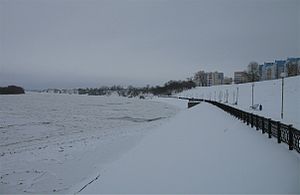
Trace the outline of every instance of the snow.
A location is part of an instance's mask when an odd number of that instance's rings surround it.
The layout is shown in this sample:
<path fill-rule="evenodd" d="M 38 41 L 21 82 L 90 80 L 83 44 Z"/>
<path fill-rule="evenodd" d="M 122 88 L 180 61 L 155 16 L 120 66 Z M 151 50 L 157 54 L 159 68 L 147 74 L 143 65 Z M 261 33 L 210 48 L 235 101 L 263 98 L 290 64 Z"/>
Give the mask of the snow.
<path fill-rule="evenodd" d="M 300 129 L 300 76 L 296 76 L 294 77 L 288 77 L 284 79 L 284 96 L 283 119 L 281 119 L 281 79 L 258 82 L 254 82 L 254 104 L 261 104 L 263 108 L 262 111 L 259 111 L 250 109 L 251 103 L 251 87 L 252 83 L 239 84 L 229 85 L 223 85 L 207 87 L 200 87 L 182 92 L 178 96 L 201 98 L 211 100 L 221 101 L 222 103 L 226 103 L 226 90 L 228 90 L 228 104 L 239 108 L 248 112 L 251 112 L 261 116 L 265 116 L 274 120 L 281 121 L 286 124 L 291 124 L 298 129 Z M 239 91 L 238 94 L 238 105 L 231 105 L 236 101 L 237 93 L 237 87 Z"/>
<path fill-rule="evenodd" d="M 0 193 L 94 193 L 193 193 L 300 193 L 300 155 L 295 151 L 289 151 L 287 144 L 277 144 L 276 139 L 271 139 L 233 117 L 215 106 L 202 102 L 191 109 L 187 109 L 187 101 L 170 98 L 154 98 L 150 100 L 143 100 L 113 97 L 100 97 L 28 93 L 20 96 L 0 96 Z M 281 80 L 274 80 L 255 83 L 255 104 L 263 104 L 263 111 L 256 111 L 249 109 L 251 102 L 251 84 L 247 84 L 198 88 L 182 92 L 179 96 L 213 99 L 224 102 L 226 98 L 225 94 L 228 89 L 228 104 L 233 104 L 236 94 L 236 87 L 239 87 L 238 108 L 280 121 L 281 92 Z M 284 114 L 283 122 L 299 128 L 299 118 L 300 76 L 285 79 Z"/>
<path fill-rule="evenodd" d="M 178 112 L 179 108 L 164 103 L 116 97 L 110 97 L 46 94 L 28 93 L 24 95 L 17 95 L 0 96 L 0 194 L 7 193 L 64 193 L 75 184 L 79 183 L 106 164 L 112 162 L 136 144 L 149 131 L 162 123 Z"/>
<path fill-rule="evenodd" d="M 299 154 L 294 151 L 290 151 L 282 144 L 277 144 L 276 140 L 270 139 L 214 106 L 204 102 L 190 109 L 182 111 L 168 122 L 150 132 L 143 140 L 127 153 L 117 160 L 105 167 L 100 173 L 99 178 L 88 185 L 81 193 L 160 193 L 267 193 L 300 193 L 300 161 Z M 77 192 L 84 184 L 80 184 L 70 192 Z M 89 177 L 85 183 L 93 179 Z"/>
<path fill-rule="evenodd" d="M 156 98 L 152 98 L 151 101 L 158 102 L 162 102 L 167 104 L 170 105 L 174 106 L 181 110 L 185 110 L 187 107 L 188 100 L 180 100 L 179 102 L 177 98 L 162 98 L 154 97 Z"/>

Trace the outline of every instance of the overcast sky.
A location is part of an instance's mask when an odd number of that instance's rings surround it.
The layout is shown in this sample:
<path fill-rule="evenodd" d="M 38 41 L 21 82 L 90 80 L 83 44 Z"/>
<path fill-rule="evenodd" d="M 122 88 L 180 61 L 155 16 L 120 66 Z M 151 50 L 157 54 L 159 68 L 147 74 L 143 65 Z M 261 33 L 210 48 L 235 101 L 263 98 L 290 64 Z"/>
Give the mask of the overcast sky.
<path fill-rule="evenodd" d="M 295 56 L 300 56 L 300 0 L 197 0 L 193 1 L 185 0 L 180 1 L 170 0 L 112 0 L 108 1 L 96 0 L 36 0 L 0 0 L 0 85 L 17 84 L 29 89 L 35 89 L 53 87 L 92 87 L 115 84 L 140 86 L 148 84 L 152 85 L 161 84 L 171 79 L 186 79 L 198 70 L 213 71 L 222 71 L 228 76 L 232 76 L 234 71 L 243 70 L 250 61 L 256 61 L 260 63 Z"/>

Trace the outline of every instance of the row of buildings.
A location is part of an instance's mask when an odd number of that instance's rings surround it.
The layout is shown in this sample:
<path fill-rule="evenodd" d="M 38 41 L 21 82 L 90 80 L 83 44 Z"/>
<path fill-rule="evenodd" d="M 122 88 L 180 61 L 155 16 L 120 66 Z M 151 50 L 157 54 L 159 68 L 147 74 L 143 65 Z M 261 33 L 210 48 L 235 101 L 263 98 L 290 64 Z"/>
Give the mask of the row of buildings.
<path fill-rule="evenodd" d="M 225 77 L 223 72 L 216 72 L 218 71 L 212 72 L 208 72 L 200 71 L 196 73 L 195 74 L 193 78 L 194 83 L 195 82 L 197 86 L 209 86 L 216 85 L 227 84 L 231 84 L 232 82 L 232 78 L 226 77 Z"/>
<path fill-rule="evenodd" d="M 247 70 L 248 71 L 240 71 L 234 72 L 234 83 L 239 84 L 237 83 L 242 83 L 256 81 L 269 80 L 281 78 L 283 72 L 286 77 L 293 76 L 295 76 L 300 74 L 300 58 L 288 58 L 285 60 L 276 60 L 273 62 L 266 62 L 260 65 L 258 63 L 252 62 L 248 65 Z"/>
<path fill-rule="evenodd" d="M 300 74 L 300 58 L 288 58 L 285 60 L 276 60 L 273 62 L 266 62 L 260 65 L 258 63 L 254 62 L 249 63 L 247 70 L 234 72 L 234 79 L 224 76 L 224 73 L 216 71 L 214 72 L 208 72 L 200 71 L 194 74 L 193 80 L 197 86 L 208 86 L 226 84 L 232 84 L 233 82 L 236 84 L 256 81 L 269 80 L 281 78 L 283 72 L 287 76 L 295 76 Z"/>

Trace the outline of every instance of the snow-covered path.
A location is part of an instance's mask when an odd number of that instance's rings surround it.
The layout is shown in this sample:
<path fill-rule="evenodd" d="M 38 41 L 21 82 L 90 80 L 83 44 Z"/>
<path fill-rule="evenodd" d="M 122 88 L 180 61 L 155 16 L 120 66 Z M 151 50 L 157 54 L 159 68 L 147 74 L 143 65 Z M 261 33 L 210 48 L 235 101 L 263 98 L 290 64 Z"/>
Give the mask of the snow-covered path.
<path fill-rule="evenodd" d="M 258 115 L 263 116 L 267 118 L 271 118 L 274 120 L 281 121 L 286 124 L 292 124 L 295 128 L 300 129 L 300 75 L 297 76 L 285 78 L 284 83 L 283 115 L 283 120 L 281 117 L 281 108 L 282 104 L 281 93 L 282 79 L 261 81 L 254 83 L 254 104 L 262 104 L 262 111 L 250 109 L 252 93 L 252 83 L 248 83 L 228 85 L 216 85 L 208 87 L 198 87 L 188 90 L 184 91 L 181 93 L 177 94 L 177 96 L 186 97 L 190 97 L 202 99 L 218 101 L 248 112 L 254 113 Z M 232 104 L 238 100 L 238 104 L 234 105 Z"/>
<path fill-rule="evenodd" d="M 289 151 L 285 144 L 277 144 L 275 139 L 270 139 L 224 112 L 218 108 L 206 103 L 202 103 L 190 109 L 182 111 L 168 123 L 157 128 L 148 135 L 134 148 L 100 172 L 100 177 L 84 189 L 81 193 L 300 193 L 300 155 L 294 151 Z M 85 184 L 80 184 L 78 190 Z"/>

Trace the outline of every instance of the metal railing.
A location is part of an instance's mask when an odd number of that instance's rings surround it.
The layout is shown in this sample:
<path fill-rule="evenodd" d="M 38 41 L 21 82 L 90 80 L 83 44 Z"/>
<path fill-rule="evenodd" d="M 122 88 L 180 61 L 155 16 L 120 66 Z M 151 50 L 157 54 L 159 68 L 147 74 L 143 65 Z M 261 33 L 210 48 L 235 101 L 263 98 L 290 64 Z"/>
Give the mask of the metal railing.
<path fill-rule="evenodd" d="M 292 126 L 293 125 L 287 125 L 279 121 L 275 121 L 270 118 L 266 118 L 252 113 L 247 112 L 219 102 L 209 100 L 192 98 L 180 97 L 179 98 L 179 99 L 183 99 L 191 101 L 202 101 L 207 102 L 218 107 L 232 115 L 245 123 L 253 128 L 255 127 L 257 131 L 261 130 L 262 134 L 268 134 L 269 139 L 273 137 L 277 138 L 277 142 L 280 143 L 282 142 L 287 144 L 289 146 L 289 150 L 293 150 L 294 148 L 299 154 L 300 152 L 300 131 Z"/>

